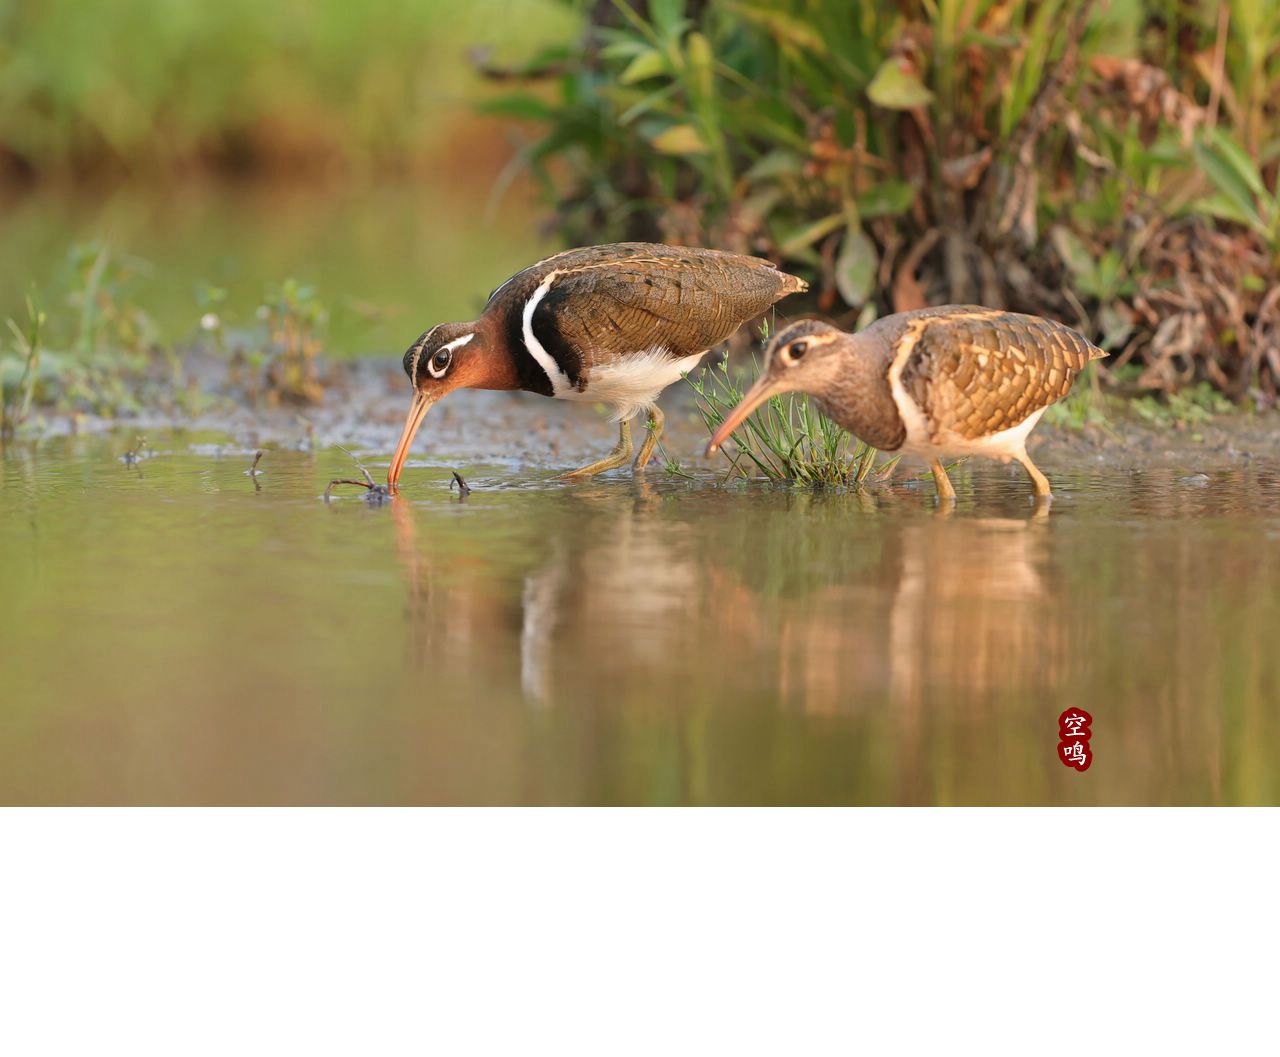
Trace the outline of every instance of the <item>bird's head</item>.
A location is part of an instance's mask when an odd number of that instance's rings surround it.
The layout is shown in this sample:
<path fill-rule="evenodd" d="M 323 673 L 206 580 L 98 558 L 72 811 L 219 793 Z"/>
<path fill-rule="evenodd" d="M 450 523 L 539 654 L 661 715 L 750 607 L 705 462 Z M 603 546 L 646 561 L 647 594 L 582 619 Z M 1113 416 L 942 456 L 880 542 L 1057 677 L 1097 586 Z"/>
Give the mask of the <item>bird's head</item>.
<path fill-rule="evenodd" d="M 388 485 L 394 491 L 415 436 L 431 406 L 449 393 L 460 388 L 504 389 L 516 387 L 513 377 L 513 368 L 493 345 L 485 321 L 441 324 L 424 333 L 406 352 L 403 358 L 403 367 L 413 389 L 412 404 L 388 472 Z"/>
<path fill-rule="evenodd" d="M 778 333 L 766 351 L 764 366 L 758 379 L 716 431 L 706 449 L 706 455 L 713 455 L 759 405 L 774 395 L 789 391 L 820 392 L 832 376 L 839 356 L 852 336 L 825 322 L 807 319 L 790 324 Z"/>

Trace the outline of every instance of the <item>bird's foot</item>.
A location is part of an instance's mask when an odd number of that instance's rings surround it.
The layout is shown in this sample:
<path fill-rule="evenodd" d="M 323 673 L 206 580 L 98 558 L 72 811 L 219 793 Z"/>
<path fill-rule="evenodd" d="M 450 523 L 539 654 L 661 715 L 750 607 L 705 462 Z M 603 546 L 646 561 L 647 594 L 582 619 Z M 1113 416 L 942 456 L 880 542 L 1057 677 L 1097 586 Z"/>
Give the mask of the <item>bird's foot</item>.
<path fill-rule="evenodd" d="M 956 493 L 944 467 L 940 460 L 934 459 L 931 464 L 931 468 L 937 487 L 937 498 L 940 507 L 950 506 L 954 507 L 956 500 Z"/>
<path fill-rule="evenodd" d="M 630 461 L 633 451 L 633 445 L 629 422 L 624 420 L 620 425 L 618 443 L 610 454 L 602 459 L 577 469 L 557 475 L 554 480 L 574 480 L 592 476 L 625 466 Z"/>
<path fill-rule="evenodd" d="M 633 465 L 633 471 L 637 473 L 643 471 L 652 457 L 663 428 L 665 417 L 659 408 L 655 406 L 650 409 L 645 425 L 647 435 L 640 448 Z"/>
<path fill-rule="evenodd" d="M 595 462 L 574 470 L 564 472 L 555 476 L 553 480 L 575 480 L 593 476 L 626 466 L 630 459 L 630 452 L 620 458 L 611 455 Z"/>

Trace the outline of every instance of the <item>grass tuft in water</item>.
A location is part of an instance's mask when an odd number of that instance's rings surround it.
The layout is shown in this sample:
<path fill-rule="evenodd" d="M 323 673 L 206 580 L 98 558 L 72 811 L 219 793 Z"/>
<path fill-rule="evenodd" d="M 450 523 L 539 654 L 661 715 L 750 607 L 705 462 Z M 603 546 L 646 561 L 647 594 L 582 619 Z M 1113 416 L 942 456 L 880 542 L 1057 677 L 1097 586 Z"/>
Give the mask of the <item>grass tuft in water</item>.
<path fill-rule="evenodd" d="M 729 461 L 729 475 L 750 476 L 744 463 L 752 465 L 767 479 L 816 487 L 836 487 L 864 481 L 873 471 L 877 450 L 861 442 L 820 413 L 809 396 L 798 393 L 787 393 L 772 397 L 730 436 L 737 447 L 737 454 L 723 453 Z M 697 408 L 709 432 L 713 434 L 743 397 L 750 383 L 745 372 L 732 372 L 727 361 L 716 367 L 705 367 L 695 376 L 685 376 L 697 395 Z M 874 471 L 878 477 L 886 476 L 897 462 L 896 456 Z"/>

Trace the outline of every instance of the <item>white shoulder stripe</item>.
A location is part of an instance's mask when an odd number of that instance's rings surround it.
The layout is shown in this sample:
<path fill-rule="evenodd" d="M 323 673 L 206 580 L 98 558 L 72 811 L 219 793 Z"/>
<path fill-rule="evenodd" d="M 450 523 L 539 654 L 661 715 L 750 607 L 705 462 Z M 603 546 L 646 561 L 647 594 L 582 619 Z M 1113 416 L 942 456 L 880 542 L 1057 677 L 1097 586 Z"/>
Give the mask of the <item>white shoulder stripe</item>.
<path fill-rule="evenodd" d="M 549 290 L 552 283 L 562 273 L 552 270 L 544 279 L 525 305 L 522 316 L 522 335 L 526 348 L 547 375 L 553 390 L 553 395 L 558 397 L 573 387 L 570 379 L 557 362 L 539 341 L 533 332 L 532 321 L 534 313 Z"/>
<path fill-rule="evenodd" d="M 888 371 L 888 375 L 892 396 L 906 431 L 905 446 L 928 445 L 931 439 L 928 423 L 917 403 L 907 391 L 900 378 L 908 360 L 919 340 L 924 325 L 913 324 L 902 334 L 898 351 Z"/>

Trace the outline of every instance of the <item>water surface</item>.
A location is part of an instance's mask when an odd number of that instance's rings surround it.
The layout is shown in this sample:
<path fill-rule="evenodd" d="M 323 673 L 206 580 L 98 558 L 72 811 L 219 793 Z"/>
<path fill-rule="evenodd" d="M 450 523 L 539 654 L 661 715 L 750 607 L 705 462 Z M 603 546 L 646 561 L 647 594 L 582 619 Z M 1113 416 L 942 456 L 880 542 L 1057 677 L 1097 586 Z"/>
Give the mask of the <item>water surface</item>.
<path fill-rule="evenodd" d="M 960 510 L 938 517 L 928 486 L 897 484 L 867 496 L 719 486 L 714 476 L 561 483 L 512 439 L 505 463 L 425 457 L 408 472 L 404 499 L 374 508 L 354 496 L 326 505 L 319 497 L 328 479 L 352 474 L 341 452 L 269 448 L 255 483 L 242 438 L 153 431 L 154 456 L 126 465 L 132 433 L 9 445 L 0 461 L 0 803 L 227 803 L 912 804 L 1275 803 L 1280 793 L 1280 473 L 1257 460 L 1195 478 L 1180 470 L 1050 467 L 1060 496 L 1046 516 L 1032 510 L 1021 477 L 992 465 L 959 471 Z M 1056 756 L 1056 717 L 1071 704 L 1093 712 L 1095 763 L 1085 775 L 1063 768 Z M 450 465 L 460 465 L 476 488 L 464 503 L 448 487 Z"/>

